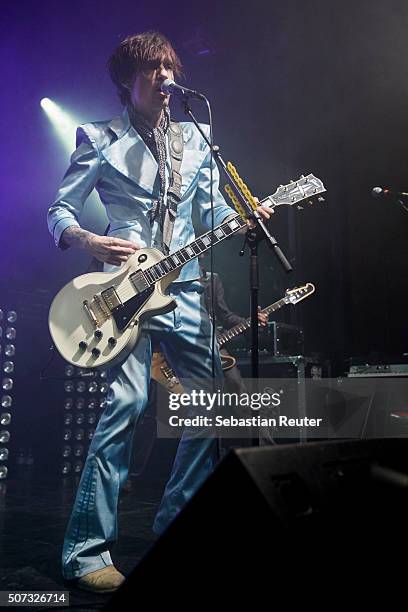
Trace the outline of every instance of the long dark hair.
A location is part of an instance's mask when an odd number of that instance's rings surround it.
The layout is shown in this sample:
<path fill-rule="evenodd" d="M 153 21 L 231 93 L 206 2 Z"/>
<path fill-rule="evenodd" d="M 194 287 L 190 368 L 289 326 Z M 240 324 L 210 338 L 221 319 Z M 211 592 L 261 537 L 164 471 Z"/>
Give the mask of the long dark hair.
<path fill-rule="evenodd" d="M 120 99 L 123 105 L 128 105 L 130 94 L 129 89 L 136 74 L 141 71 L 145 70 L 157 63 L 163 61 L 168 63 L 175 76 L 180 76 L 182 69 L 182 64 L 177 54 L 169 41 L 165 36 L 158 32 L 152 31 L 146 32 L 129 36 L 124 39 L 115 50 L 109 59 L 107 65 L 108 71 L 112 80 L 116 87 Z"/>

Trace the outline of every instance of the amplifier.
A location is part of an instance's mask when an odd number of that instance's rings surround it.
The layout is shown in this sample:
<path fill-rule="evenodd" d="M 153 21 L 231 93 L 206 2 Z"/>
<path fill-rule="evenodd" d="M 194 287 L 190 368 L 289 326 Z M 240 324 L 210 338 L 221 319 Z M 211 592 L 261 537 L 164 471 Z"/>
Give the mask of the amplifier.
<path fill-rule="evenodd" d="M 286 406 L 291 405 L 292 413 L 288 416 L 303 418 L 307 416 L 319 418 L 324 409 L 320 402 L 313 398 L 311 405 L 307 406 L 307 398 L 305 378 L 321 378 L 323 373 L 329 370 L 326 362 L 302 355 L 274 357 L 261 355 L 259 359 L 259 377 L 266 386 L 264 391 L 270 390 L 269 380 L 285 379 L 287 397 Z M 299 426 L 297 436 L 292 434 L 291 438 L 285 439 L 277 437 L 277 432 L 272 429 L 268 430 L 261 428 L 259 432 L 259 441 L 260 445 L 284 442 L 307 441 L 307 429 Z M 251 378 L 251 361 L 249 357 L 237 357 L 237 365 L 243 378 Z M 293 383 L 288 384 L 288 379 L 292 379 Z M 320 375 L 315 375 L 317 369 Z"/>
<path fill-rule="evenodd" d="M 300 327 L 280 322 L 272 321 L 261 331 L 259 340 L 260 348 L 268 350 L 269 353 L 277 357 L 283 356 L 304 355 L 304 336 L 303 329 Z"/>
<path fill-rule="evenodd" d="M 274 321 L 270 321 L 265 327 L 258 327 L 258 334 L 259 350 L 267 354 L 278 357 L 283 356 L 304 355 L 304 337 L 303 328 L 289 324 Z M 251 342 L 251 332 L 249 330 L 244 334 L 240 334 L 227 343 L 226 348 L 235 355 L 239 352 L 243 355 L 248 354 Z"/>
<path fill-rule="evenodd" d="M 358 377 L 362 378 L 377 377 L 408 377 L 408 363 L 403 364 L 382 364 L 374 365 L 367 364 L 350 366 L 347 376 L 356 378 Z"/>

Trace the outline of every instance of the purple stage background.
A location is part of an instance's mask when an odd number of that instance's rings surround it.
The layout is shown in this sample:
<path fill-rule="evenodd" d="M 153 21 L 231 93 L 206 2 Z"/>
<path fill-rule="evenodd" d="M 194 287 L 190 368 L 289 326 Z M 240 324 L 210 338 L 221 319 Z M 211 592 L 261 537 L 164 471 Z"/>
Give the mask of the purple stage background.
<path fill-rule="evenodd" d="M 54 293 L 65 281 L 86 269 L 87 259 L 82 253 L 57 253 L 45 225 L 45 214 L 67 165 L 67 155 L 39 103 L 46 95 L 82 121 L 106 119 L 122 110 L 104 67 L 113 47 L 127 34 L 154 28 L 162 31 L 173 40 L 185 64 L 185 83 L 207 93 L 213 104 L 215 135 L 226 158 L 234 162 L 254 193 L 262 197 L 274 191 L 277 186 L 310 171 L 323 179 L 329 192 L 325 207 L 296 214 L 285 210 L 275 217 L 273 229 L 292 260 L 296 272 L 288 279 L 266 249 L 262 247 L 261 300 L 265 305 L 280 297 L 286 287 L 309 281 L 317 285 L 316 295 L 297 309 L 296 315 L 282 314 L 282 318 L 305 326 L 307 348 L 340 360 L 347 356 L 374 352 L 402 354 L 408 347 L 405 320 L 408 215 L 389 203 L 377 202 L 370 197 L 371 186 L 386 184 L 408 191 L 405 137 L 407 130 L 407 44 L 408 7 L 404 1 L 387 2 L 362 0 L 353 3 L 316 1 L 262 2 L 134 2 L 119 0 L 112 2 L 23 2 L 2 6 L 1 189 L 0 269 L 1 285 L 33 291 L 40 288 Z M 241 314 L 247 314 L 246 279 L 248 261 L 237 258 L 240 242 L 234 239 L 216 251 L 216 267 L 226 281 L 227 298 Z M 85 215 L 86 227 L 102 232 L 103 219 L 95 209 Z M 177 102 L 173 102 L 174 114 L 181 118 Z"/>

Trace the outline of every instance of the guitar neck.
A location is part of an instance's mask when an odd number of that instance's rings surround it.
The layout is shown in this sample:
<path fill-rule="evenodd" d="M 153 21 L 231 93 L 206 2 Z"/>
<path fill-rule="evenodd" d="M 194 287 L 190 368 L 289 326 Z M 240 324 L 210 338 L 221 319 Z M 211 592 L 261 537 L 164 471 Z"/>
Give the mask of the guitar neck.
<path fill-rule="evenodd" d="M 237 214 L 233 217 L 214 228 L 213 238 L 211 238 L 212 232 L 211 230 L 201 236 L 184 247 L 162 259 L 162 260 L 144 271 L 144 275 L 149 284 L 152 285 L 172 271 L 180 268 L 190 261 L 209 250 L 213 246 L 221 242 L 234 234 L 246 226 L 246 222 Z"/>
<path fill-rule="evenodd" d="M 193 259 L 206 252 L 212 247 L 234 234 L 246 226 L 246 222 L 236 212 L 233 217 L 214 228 L 179 250 L 165 257 L 155 264 L 143 271 L 143 289 L 153 285 L 170 273 L 180 268 Z M 274 194 L 263 199 L 260 204 L 270 208 L 282 205 L 292 206 L 307 199 L 312 203 L 312 198 L 325 191 L 323 183 L 311 174 L 302 177 L 297 181 L 291 181 L 287 186 L 281 185 Z M 140 284 L 139 279 L 141 272 L 134 272 L 134 281 L 136 286 Z M 231 213 L 235 212 L 231 208 Z"/>
<path fill-rule="evenodd" d="M 251 326 L 251 317 L 249 317 L 228 330 L 219 336 L 217 340 L 219 347 L 223 346 L 233 338 L 243 333 L 248 330 Z M 273 304 L 260 311 L 265 314 L 269 315 L 282 307 L 286 302 L 284 297 Z"/>

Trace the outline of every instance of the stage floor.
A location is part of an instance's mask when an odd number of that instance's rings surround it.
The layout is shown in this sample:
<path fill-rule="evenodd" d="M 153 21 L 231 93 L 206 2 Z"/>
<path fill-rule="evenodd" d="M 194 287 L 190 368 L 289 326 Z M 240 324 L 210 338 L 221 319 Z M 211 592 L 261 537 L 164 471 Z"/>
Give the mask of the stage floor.
<path fill-rule="evenodd" d="M 90 594 L 64 583 L 61 575 L 60 560 L 63 537 L 75 494 L 76 486 L 72 479 L 56 482 L 41 481 L 37 476 L 28 472 L 17 478 L 0 483 L 0 591 L 70 591 L 70 607 L 66 609 L 88 612 L 101 609 L 110 596 Z M 133 491 L 121 494 L 119 509 L 119 541 L 111 553 L 116 567 L 127 576 L 157 538 L 151 528 L 160 499 L 164 483 L 142 479 L 135 481 Z M 37 607 L 25 607 L 20 609 L 44 610 L 49 608 L 45 605 Z"/>

